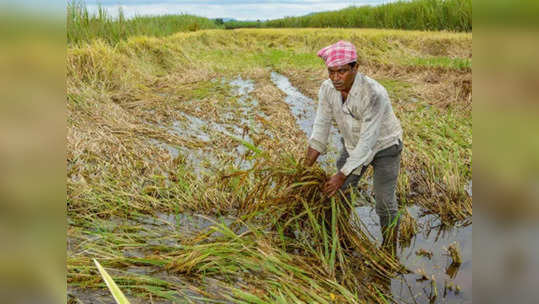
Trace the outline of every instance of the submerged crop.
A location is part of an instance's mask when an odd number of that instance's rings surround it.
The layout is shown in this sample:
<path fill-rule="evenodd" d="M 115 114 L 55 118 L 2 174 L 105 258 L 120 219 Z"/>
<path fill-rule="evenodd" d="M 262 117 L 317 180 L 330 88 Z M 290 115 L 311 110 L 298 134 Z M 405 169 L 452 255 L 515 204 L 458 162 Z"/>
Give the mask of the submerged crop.
<path fill-rule="evenodd" d="M 114 47 L 98 41 L 69 47 L 67 87 L 68 133 L 67 137 L 68 281 L 70 300 L 109 296 L 91 259 L 96 257 L 130 300 L 191 301 L 289 303 L 348 303 L 429 300 L 416 295 L 426 288 L 440 299 L 443 285 L 461 287 L 447 288 L 447 296 L 465 300 L 470 294 L 463 281 L 469 273 L 472 205 L 471 194 L 471 113 L 470 70 L 410 63 L 409 57 L 432 57 L 433 45 L 459 58 L 468 58 L 471 48 L 471 34 L 338 30 L 244 30 L 240 31 L 200 31 L 163 38 L 132 37 Z M 361 72 L 384 81 L 403 127 L 405 146 L 398 192 L 402 219 L 399 260 L 380 251 L 377 221 L 371 219 L 372 187 L 368 171 L 352 202 L 327 199 L 318 188 L 334 168 L 330 156 L 321 167 L 304 168 L 297 157 L 304 154 L 311 116 L 315 112 L 317 89 L 328 73 L 309 54 L 321 44 L 344 37 L 359 43 L 364 59 Z M 446 247 L 458 240 L 460 265 L 446 271 L 442 266 L 449 261 Z M 285 84 L 294 94 L 287 93 L 276 78 L 290 81 Z M 431 250 L 432 258 L 428 254 L 414 255 L 420 248 Z M 302 54 L 298 65 L 293 54 Z M 285 100 L 296 93 L 299 99 Z M 381 55 L 379 45 L 388 50 Z M 425 281 L 415 281 L 424 273 Z"/>

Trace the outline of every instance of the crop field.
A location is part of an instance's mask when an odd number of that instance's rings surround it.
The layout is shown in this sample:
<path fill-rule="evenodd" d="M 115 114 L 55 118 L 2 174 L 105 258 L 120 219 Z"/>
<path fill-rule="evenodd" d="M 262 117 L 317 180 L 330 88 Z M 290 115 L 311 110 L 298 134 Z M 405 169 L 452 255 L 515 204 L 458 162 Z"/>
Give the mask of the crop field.
<path fill-rule="evenodd" d="M 67 51 L 67 278 L 69 303 L 115 303 L 94 264 L 94 257 L 107 271 L 132 303 L 471 303 L 472 179 L 472 34 L 368 29 L 209 29 L 157 37 L 134 36 L 112 43 L 97 38 L 70 44 Z M 357 46 L 361 72 L 387 87 L 395 113 L 403 125 L 404 146 L 397 193 L 402 221 L 396 258 L 379 249 L 381 241 L 372 188 L 372 169 L 368 170 L 351 202 L 327 198 L 320 191 L 322 183 L 336 170 L 334 162 L 342 146 L 334 129 L 330 151 L 312 169 L 301 166 L 316 109 L 318 89 L 328 74 L 322 61 L 315 54 L 320 48 L 344 38 Z"/>

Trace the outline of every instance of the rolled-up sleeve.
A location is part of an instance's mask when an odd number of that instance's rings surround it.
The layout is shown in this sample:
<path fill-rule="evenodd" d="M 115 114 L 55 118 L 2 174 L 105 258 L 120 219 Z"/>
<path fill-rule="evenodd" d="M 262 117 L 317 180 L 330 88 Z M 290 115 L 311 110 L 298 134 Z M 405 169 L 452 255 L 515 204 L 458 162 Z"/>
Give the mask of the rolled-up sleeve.
<path fill-rule="evenodd" d="M 342 173 L 348 176 L 356 169 L 371 162 L 375 154 L 374 147 L 377 141 L 382 123 L 383 116 L 386 109 L 390 104 L 387 94 L 383 94 L 372 97 L 367 107 L 366 112 L 361 123 L 361 131 L 357 145 L 349 154 L 349 156 L 341 170 Z"/>
<path fill-rule="evenodd" d="M 327 93 L 323 85 L 319 91 L 319 99 L 318 106 L 315 119 L 314 121 L 312 133 L 308 142 L 309 146 L 322 154 L 326 152 L 328 141 L 329 134 L 331 126 L 332 118 L 331 108 L 329 104 Z"/>

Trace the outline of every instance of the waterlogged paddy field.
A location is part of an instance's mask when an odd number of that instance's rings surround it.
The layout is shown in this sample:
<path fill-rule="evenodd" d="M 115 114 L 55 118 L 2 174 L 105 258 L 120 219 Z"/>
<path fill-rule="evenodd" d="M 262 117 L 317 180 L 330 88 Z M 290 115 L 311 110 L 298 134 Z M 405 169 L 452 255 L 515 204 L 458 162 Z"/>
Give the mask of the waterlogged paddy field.
<path fill-rule="evenodd" d="M 67 169 L 68 241 L 67 248 L 68 294 L 70 303 L 114 303 L 91 260 L 98 259 L 133 303 L 393 303 L 471 303 L 472 194 L 471 185 L 471 34 L 372 30 L 214 30 L 156 38 L 137 37 L 113 46 L 97 41 L 68 48 L 68 144 Z M 325 173 L 318 168 L 306 169 L 300 165 L 316 109 L 318 87 L 328 77 L 321 60 L 315 56 L 317 49 L 343 38 L 356 43 L 361 60 L 360 71 L 382 83 L 389 91 L 396 114 L 403 124 L 405 148 L 397 193 L 403 216 L 397 260 L 377 250 L 381 240 L 372 191 L 371 171 L 362 182 L 352 215 L 343 220 L 335 203 L 314 204 Z M 340 147 L 339 135 L 333 130 L 330 150 L 318 164 L 328 174 L 335 172 L 334 162 Z M 319 210 L 337 214 L 327 231 L 320 223 Z M 353 247 L 342 247 L 339 240 L 350 236 L 353 230 Z M 283 233 L 283 223 L 290 226 L 293 236 Z"/>

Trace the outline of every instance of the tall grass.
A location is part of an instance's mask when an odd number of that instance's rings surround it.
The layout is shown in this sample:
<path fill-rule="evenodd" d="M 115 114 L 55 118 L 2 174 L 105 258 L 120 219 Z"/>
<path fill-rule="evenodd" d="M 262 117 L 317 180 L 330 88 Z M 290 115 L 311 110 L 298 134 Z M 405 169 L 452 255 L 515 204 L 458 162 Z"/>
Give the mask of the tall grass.
<path fill-rule="evenodd" d="M 104 40 L 109 43 L 113 44 L 130 36 L 143 35 L 157 37 L 167 36 L 182 31 L 196 31 L 202 29 L 212 29 L 219 27 L 214 21 L 207 18 L 183 14 L 177 15 L 149 16 L 137 16 L 133 18 L 127 19 L 120 7 L 117 18 L 112 17 L 103 7 L 99 7 L 96 14 L 90 13 L 84 3 L 79 1 L 70 1 L 67 5 L 67 41 L 71 44 L 77 44 L 99 38 Z"/>
<path fill-rule="evenodd" d="M 235 20 L 231 21 L 228 21 L 224 23 L 225 30 L 226 29 L 247 28 L 261 28 L 264 24 L 260 21 L 240 21 Z"/>
<path fill-rule="evenodd" d="M 418 30 L 472 31 L 472 5 L 471 0 L 415 0 L 413 1 L 400 1 L 378 6 L 371 6 L 351 7 L 336 11 L 325 12 L 299 17 L 288 17 L 281 19 L 267 21 L 262 26 L 267 27 L 332 27 L 355 28 L 384 28 Z"/>

